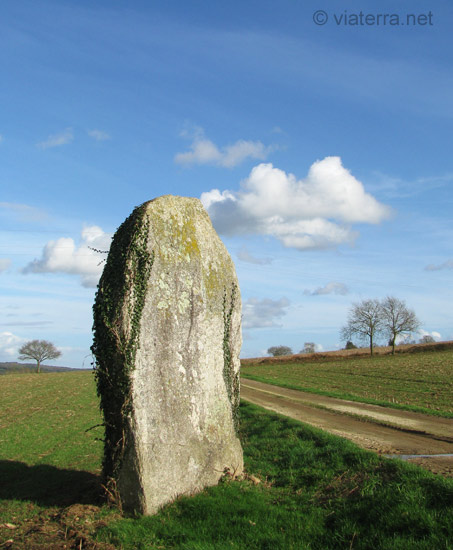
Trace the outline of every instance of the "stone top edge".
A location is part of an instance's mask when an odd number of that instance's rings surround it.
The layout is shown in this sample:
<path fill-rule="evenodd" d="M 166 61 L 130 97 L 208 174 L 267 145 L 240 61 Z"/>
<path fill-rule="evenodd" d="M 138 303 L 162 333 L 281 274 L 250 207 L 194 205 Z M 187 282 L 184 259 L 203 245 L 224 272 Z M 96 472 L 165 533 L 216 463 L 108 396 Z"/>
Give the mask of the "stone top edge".
<path fill-rule="evenodd" d="M 148 207 L 158 202 L 180 202 L 191 203 L 195 204 L 204 208 L 201 202 L 201 200 L 195 197 L 188 197 L 170 194 L 166 194 L 144 202 L 141 206 Z"/>

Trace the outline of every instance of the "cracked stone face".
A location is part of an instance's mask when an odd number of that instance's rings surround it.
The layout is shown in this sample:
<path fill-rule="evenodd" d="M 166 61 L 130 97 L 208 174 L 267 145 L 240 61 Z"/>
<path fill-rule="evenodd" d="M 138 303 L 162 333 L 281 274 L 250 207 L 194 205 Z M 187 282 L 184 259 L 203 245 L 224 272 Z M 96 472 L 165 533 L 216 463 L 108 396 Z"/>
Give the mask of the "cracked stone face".
<path fill-rule="evenodd" d="M 154 255 L 141 316 L 138 346 L 131 374 L 131 411 L 127 419 L 124 455 L 117 482 L 124 508 L 147 514 L 153 514 L 163 505 L 183 494 L 192 494 L 218 482 L 225 470 L 240 473 L 243 466 L 242 449 L 234 427 L 239 401 L 239 354 L 241 346 L 241 301 L 234 265 L 226 249 L 213 228 L 208 215 L 198 199 L 170 196 L 163 196 L 145 204 L 144 220 L 148 222 L 147 250 Z M 129 320 L 127 311 L 122 315 L 123 331 L 127 333 Z"/>

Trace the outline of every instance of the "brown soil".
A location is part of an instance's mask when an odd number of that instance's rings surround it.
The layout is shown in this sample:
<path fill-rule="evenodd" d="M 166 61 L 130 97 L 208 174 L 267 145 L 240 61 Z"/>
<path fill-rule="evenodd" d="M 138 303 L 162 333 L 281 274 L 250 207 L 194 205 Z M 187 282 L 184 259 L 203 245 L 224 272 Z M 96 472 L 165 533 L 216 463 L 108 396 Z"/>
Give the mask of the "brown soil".
<path fill-rule="evenodd" d="M 453 478 L 453 420 L 449 419 L 338 399 L 279 387 L 243 378 L 241 382 L 241 398 L 271 410 L 322 429 L 350 440 L 363 448 L 387 455 L 452 455 L 439 457 L 412 457 L 408 460 L 434 472 Z"/>
<path fill-rule="evenodd" d="M 93 541 L 93 534 L 97 529 L 106 524 L 103 520 L 97 519 L 100 510 L 97 506 L 89 505 L 75 504 L 66 508 L 60 509 L 55 508 L 43 511 L 38 515 L 27 520 L 14 523 L 14 517 L 10 523 L 0 524 L 0 540 L 2 549 L 13 550 L 115 550 L 114 545 Z"/>

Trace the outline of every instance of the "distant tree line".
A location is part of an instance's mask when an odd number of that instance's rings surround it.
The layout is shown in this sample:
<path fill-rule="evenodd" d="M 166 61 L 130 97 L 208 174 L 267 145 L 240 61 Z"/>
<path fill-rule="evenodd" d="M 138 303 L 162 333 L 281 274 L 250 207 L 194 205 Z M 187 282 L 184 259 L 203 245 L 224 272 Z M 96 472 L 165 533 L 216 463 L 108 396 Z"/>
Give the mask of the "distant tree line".
<path fill-rule="evenodd" d="M 293 353 L 292 348 L 287 346 L 281 345 L 279 346 L 273 346 L 267 349 L 267 353 L 275 357 L 279 356 L 292 355 Z M 316 353 L 316 344 L 313 342 L 304 342 L 304 348 L 298 353 Z"/>
<path fill-rule="evenodd" d="M 408 307 L 404 301 L 392 296 L 388 296 L 383 299 L 365 299 L 352 305 L 349 311 L 347 323 L 341 330 L 341 338 L 346 344 L 345 349 L 358 349 L 352 340 L 356 339 L 368 344 L 372 356 L 377 341 L 382 338 L 386 338 L 388 345 L 392 347 L 392 354 L 395 355 L 395 347 L 399 339 L 410 343 L 407 338 L 419 328 L 421 324 L 414 311 Z M 290 355 L 293 353 L 291 347 L 281 345 L 268 348 L 267 353 L 275 357 L 279 356 Z M 306 342 L 303 349 L 298 353 L 316 353 L 316 345 L 312 342 Z M 434 338 L 428 334 L 421 338 L 420 343 L 434 343 Z"/>
<path fill-rule="evenodd" d="M 281 345 L 279 346 L 273 346 L 269 348 L 268 347 L 267 353 L 275 357 L 280 356 L 290 355 L 293 353 L 291 348 L 287 346 Z"/>
<path fill-rule="evenodd" d="M 347 323 L 341 330 L 341 336 L 343 340 L 347 342 L 346 346 L 349 350 L 353 346 L 352 339 L 355 337 L 362 341 L 367 341 L 372 356 L 375 344 L 379 337 L 386 337 L 394 355 L 396 342 L 398 337 L 409 335 L 420 327 L 420 323 L 414 311 L 408 308 L 404 301 L 392 296 L 389 296 L 382 300 L 374 299 L 367 299 L 357 303 L 353 304 L 349 312 Z"/>

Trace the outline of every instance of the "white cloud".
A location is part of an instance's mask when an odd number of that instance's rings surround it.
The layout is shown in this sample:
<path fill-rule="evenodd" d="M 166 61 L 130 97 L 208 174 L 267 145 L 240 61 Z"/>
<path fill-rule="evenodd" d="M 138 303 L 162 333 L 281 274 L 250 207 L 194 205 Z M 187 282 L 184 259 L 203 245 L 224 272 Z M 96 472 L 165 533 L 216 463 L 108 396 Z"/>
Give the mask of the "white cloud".
<path fill-rule="evenodd" d="M 0 209 L 4 210 L 4 215 L 18 220 L 24 222 L 33 222 L 46 220 L 48 217 L 47 213 L 39 209 L 25 204 L 17 203 L 4 202 L 0 202 Z"/>
<path fill-rule="evenodd" d="M 111 136 L 107 133 L 97 129 L 87 130 L 88 135 L 92 138 L 97 141 L 103 141 L 110 140 Z"/>
<path fill-rule="evenodd" d="M 84 228 L 81 234 L 81 243 L 77 246 L 72 238 L 61 238 L 54 241 L 49 241 L 44 248 L 40 259 L 36 259 L 26 266 L 23 271 L 25 273 L 63 273 L 80 275 L 83 287 L 96 287 L 98 281 L 103 269 L 102 259 L 106 257 L 91 249 L 93 248 L 99 250 L 108 251 L 111 243 L 111 235 L 104 233 L 100 227 L 96 226 L 89 226 Z"/>
<path fill-rule="evenodd" d="M 202 129 L 197 128 L 189 151 L 176 154 L 174 159 L 177 164 L 182 164 L 186 165 L 193 164 L 210 164 L 228 168 L 232 168 L 240 164 L 248 158 L 260 160 L 265 160 L 269 154 L 274 148 L 270 146 L 265 146 L 261 141 L 253 141 L 239 140 L 232 144 L 220 148 L 207 138 L 205 137 Z"/>
<path fill-rule="evenodd" d="M 426 272 L 427 271 L 435 271 L 447 269 L 453 269 L 453 259 L 449 259 L 442 263 L 437 265 L 431 264 L 425 267 Z"/>
<path fill-rule="evenodd" d="M 11 263 L 11 259 L 7 258 L 0 258 L 0 273 L 5 271 L 10 268 Z"/>
<path fill-rule="evenodd" d="M 8 331 L 0 332 L 0 356 L 2 360 L 9 361 L 16 361 L 18 354 L 18 350 L 24 341 L 25 340 L 21 338 Z"/>
<path fill-rule="evenodd" d="M 247 249 L 244 245 L 238 253 L 237 256 L 241 261 L 258 265 L 267 265 L 272 263 L 272 259 L 270 258 L 257 258 L 252 255 Z"/>
<path fill-rule="evenodd" d="M 41 149 L 46 149 L 60 146 L 65 145 L 73 141 L 74 137 L 72 128 L 66 128 L 62 133 L 56 134 L 51 135 L 45 140 L 41 142 L 37 143 L 37 147 Z"/>
<path fill-rule="evenodd" d="M 214 189 L 207 192 L 203 192 L 201 196 L 201 201 L 204 207 L 208 210 L 212 205 L 216 205 L 217 203 L 221 203 L 225 201 L 230 201 L 235 202 L 236 200 L 235 196 L 230 192 L 226 190 L 221 193 L 218 189 Z"/>
<path fill-rule="evenodd" d="M 50 326 L 48 325 L 53 325 L 53 321 L 14 321 L 8 320 L 8 322 L 4 323 L 0 323 L 0 326 L 15 327 L 41 327 L 39 328 Z"/>
<path fill-rule="evenodd" d="M 279 326 L 275 321 L 276 318 L 280 318 L 286 314 L 286 308 L 290 305 L 290 301 L 284 297 L 278 300 L 250 298 L 242 304 L 243 319 L 242 323 L 243 329 L 262 328 L 266 328 Z"/>
<path fill-rule="evenodd" d="M 248 178 L 241 183 L 241 188 L 238 192 L 213 190 L 201 195 L 201 200 L 208 211 L 217 230 L 221 233 L 229 235 L 240 234 L 258 234 L 274 236 L 286 246 L 301 249 L 322 249 L 353 241 L 357 235 L 349 226 L 354 223 L 378 223 L 390 216 L 391 212 L 390 208 L 380 203 L 371 195 L 365 192 L 363 184 L 342 166 L 340 157 L 327 157 L 312 164 L 305 180 L 299 180 L 292 174 L 288 174 L 270 164 L 260 164 L 253 168 Z"/>
<path fill-rule="evenodd" d="M 305 290 L 304 293 L 306 295 L 312 295 L 312 296 L 333 294 L 340 295 L 345 295 L 349 292 L 347 287 L 345 284 L 338 282 L 329 282 L 323 287 L 319 287 L 313 291 Z"/>

